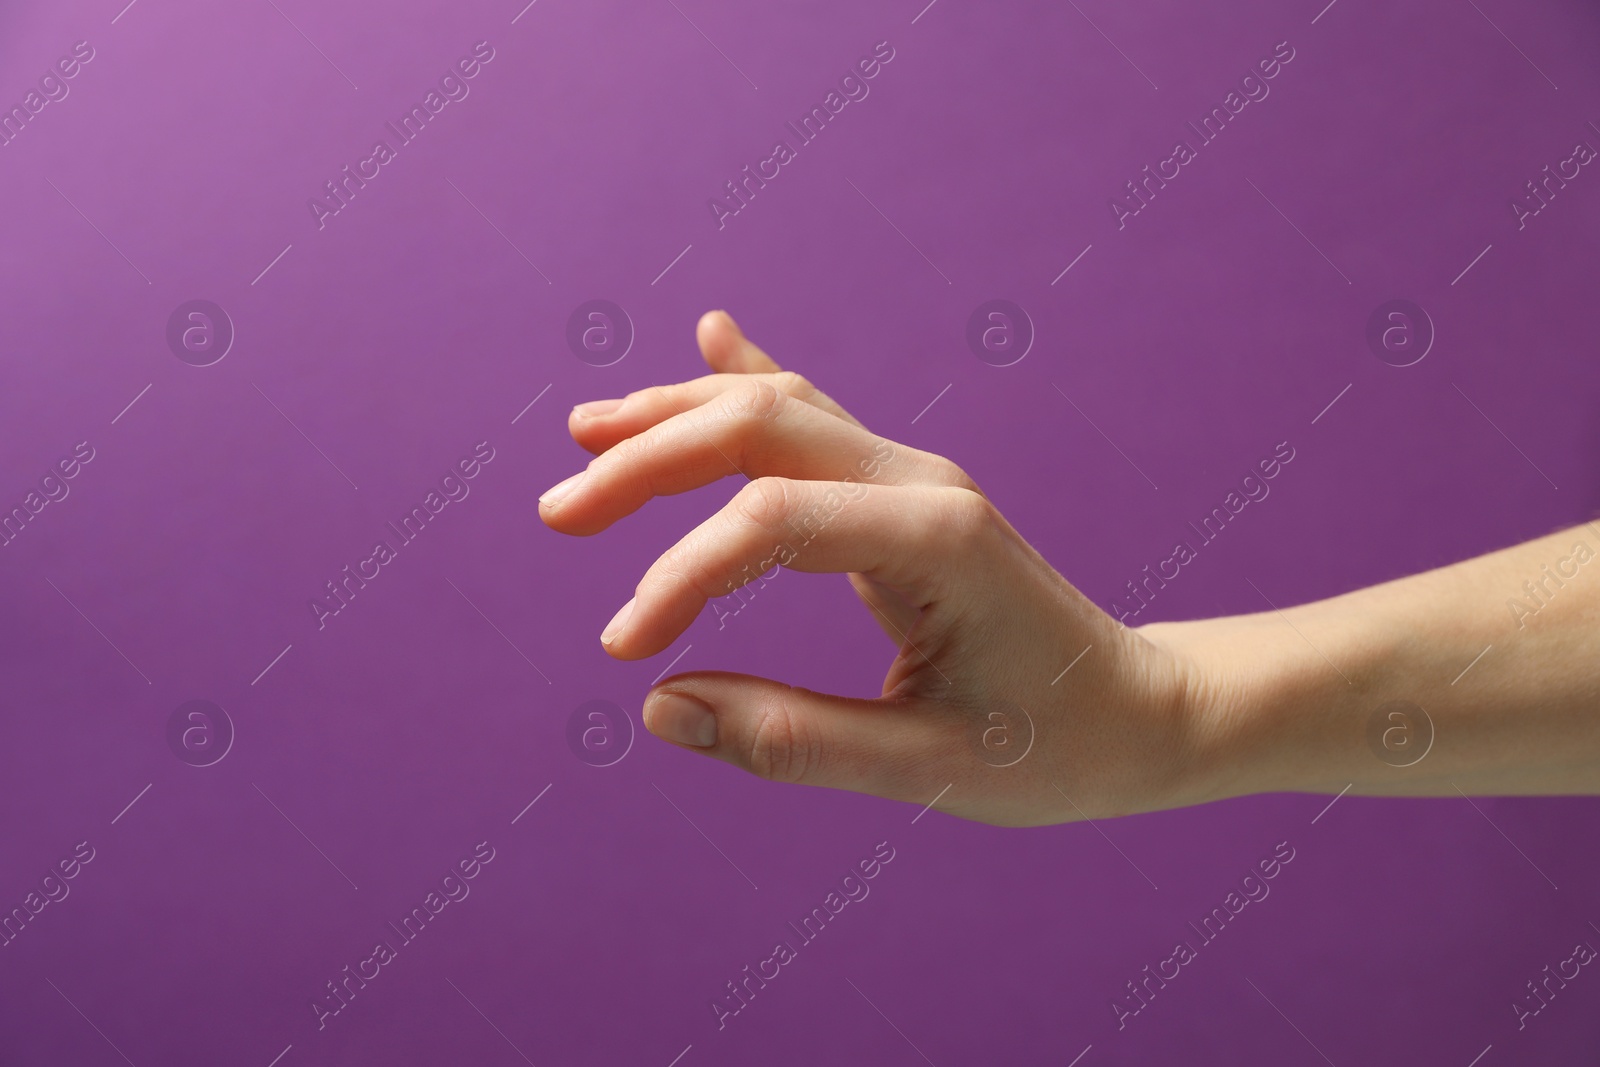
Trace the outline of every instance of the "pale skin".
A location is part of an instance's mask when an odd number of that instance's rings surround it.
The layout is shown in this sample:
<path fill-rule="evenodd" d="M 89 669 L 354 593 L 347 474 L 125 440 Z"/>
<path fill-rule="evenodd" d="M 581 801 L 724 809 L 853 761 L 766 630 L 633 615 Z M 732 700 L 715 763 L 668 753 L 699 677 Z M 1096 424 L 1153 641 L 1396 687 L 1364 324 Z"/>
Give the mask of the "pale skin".
<path fill-rule="evenodd" d="M 789 546 L 788 570 L 844 573 L 888 637 L 891 659 L 880 697 L 844 697 L 729 672 L 690 672 L 661 680 L 644 700 L 643 723 L 660 738 L 773 780 L 860 791 L 956 815 L 1000 826 L 1032 826 L 1151 811 L 1264 792 L 1421 796 L 1594 794 L 1600 791 L 1600 558 L 1600 524 L 1585 524 L 1461 563 L 1308 604 L 1240 616 L 1125 627 L 1078 592 L 1010 526 L 967 474 L 948 459 L 879 438 L 799 375 L 781 370 L 723 311 L 703 315 L 695 332 L 711 375 L 577 406 L 568 420 L 573 439 L 596 458 L 540 499 L 542 520 L 563 534 L 594 535 L 663 495 L 679 493 L 734 475 L 749 479 L 732 501 L 660 556 L 600 638 L 609 655 L 631 661 L 667 650 L 707 605 L 772 566 L 777 546 Z M 1432 723 L 1431 745 L 1420 718 L 1394 719 L 1381 710 L 1395 700 L 1419 705 Z"/>

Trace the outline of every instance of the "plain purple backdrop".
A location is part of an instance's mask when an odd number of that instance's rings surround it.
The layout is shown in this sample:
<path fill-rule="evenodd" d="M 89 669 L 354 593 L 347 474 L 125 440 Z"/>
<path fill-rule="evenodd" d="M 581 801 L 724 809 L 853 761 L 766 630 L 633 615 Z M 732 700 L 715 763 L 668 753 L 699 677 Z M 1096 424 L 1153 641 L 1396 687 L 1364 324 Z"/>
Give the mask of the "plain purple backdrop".
<path fill-rule="evenodd" d="M 586 460 L 564 429 L 571 405 L 701 373 L 692 324 L 715 306 L 883 435 L 956 459 L 1059 570 L 1105 607 L 1280 440 L 1296 460 L 1139 618 L 1186 618 L 1300 602 L 1451 561 L 1590 518 L 1600 504 L 1593 306 L 1600 177 L 1587 167 L 1520 229 L 1509 202 L 1583 140 L 1600 146 L 1600 20 L 1592 4 L 1438 0 L 1416 3 L 1034 4 L 536 0 L 319 6 L 300 0 L 67 0 L 0 10 L 0 104 L 9 110 L 80 40 L 95 56 L 0 152 L 5 203 L 0 505 L 9 511 L 80 441 L 96 456 L 0 555 L 3 600 L 0 909 L 10 912 L 82 840 L 96 856 L 0 955 L 0 1060 L 7 1064 L 797 1064 L 1470 1063 L 1589 1063 L 1600 1040 L 1600 978 L 1585 973 L 1519 1032 L 1511 1003 L 1600 922 L 1596 803 L 1567 799 L 1382 801 L 1275 795 L 1088 826 L 1004 831 L 857 795 L 775 785 L 660 743 L 637 727 L 640 698 L 665 667 L 751 671 L 819 689 L 875 696 L 892 651 L 841 578 L 784 574 L 720 630 L 710 611 L 665 655 L 612 662 L 596 637 L 651 560 L 734 491 L 731 483 L 658 502 L 595 539 L 561 538 L 538 522 L 535 497 Z M 1272 889 L 1120 1032 L 1110 1003 L 1281 840 L 1297 850 Z M 881 840 L 897 851 L 878 879 L 721 1031 L 708 1005 Z M 706 205 L 883 40 L 895 50 L 870 87 L 721 229 Z M 496 851 L 470 888 L 320 1031 L 311 1003 L 482 840 Z M 322 630 L 308 604 L 482 440 L 496 458 Z M 495 58 L 324 227 L 306 205 L 481 40 Z M 1284 40 L 1296 57 L 1121 230 L 1108 204 Z M 967 317 L 994 297 L 1023 306 L 1038 336 L 1021 363 L 993 368 L 967 350 Z M 1421 363 L 1394 368 L 1366 346 L 1367 316 L 1391 298 L 1424 306 L 1438 337 Z M 568 315 L 594 297 L 626 308 L 637 337 L 622 361 L 596 369 L 567 348 Z M 566 744 L 572 710 L 596 698 L 626 708 L 639 737 L 617 764 L 588 766 Z M 225 359 L 195 368 L 167 348 L 167 317 L 193 298 L 219 303 L 237 332 Z M 224 707 L 237 736 L 219 763 L 186 765 L 166 740 L 172 710 L 196 698 Z"/>

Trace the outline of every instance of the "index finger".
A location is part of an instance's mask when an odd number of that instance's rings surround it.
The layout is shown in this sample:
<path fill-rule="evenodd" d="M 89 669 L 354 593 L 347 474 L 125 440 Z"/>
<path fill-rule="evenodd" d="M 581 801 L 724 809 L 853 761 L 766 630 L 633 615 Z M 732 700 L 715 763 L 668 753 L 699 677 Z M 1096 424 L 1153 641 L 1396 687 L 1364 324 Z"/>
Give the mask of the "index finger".
<path fill-rule="evenodd" d="M 636 436 L 683 412 L 699 408 L 726 393 L 755 381 L 765 381 L 785 395 L 804 402 L 857 428 L 865 428 L 833 400 L 796 372 L 778 371 L 773 373 L 745 374 L 719 373 L 676 384 L 647 388 L 630 393 L 620 400 L 593 402 L 576 406 L 569 417 L 569 431 L 579 446 L 596 455 L 607 451 L 623 441 Z"/>

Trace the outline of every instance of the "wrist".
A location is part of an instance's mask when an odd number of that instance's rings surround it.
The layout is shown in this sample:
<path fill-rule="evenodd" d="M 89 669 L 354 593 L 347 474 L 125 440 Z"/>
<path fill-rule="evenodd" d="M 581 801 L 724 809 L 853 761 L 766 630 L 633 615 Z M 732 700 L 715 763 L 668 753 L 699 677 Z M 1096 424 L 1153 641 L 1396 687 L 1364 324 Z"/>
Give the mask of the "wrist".
<path fill-rule="evenodd" d="M 1185 737 L 1180 803 L 1195 804 L 1260 793 L 1337 791 L 1350 779 L 1355 748 L 1328 735 L 1346 733 L 1338 725 L 1353 698 L 1355 683 L 1349 681 L 1295 630 L 1275 614 L 1150 624 L 1136 631 L 1172 658 Z M 1353 679 L 1353 665 L 1344 672 Z"/>

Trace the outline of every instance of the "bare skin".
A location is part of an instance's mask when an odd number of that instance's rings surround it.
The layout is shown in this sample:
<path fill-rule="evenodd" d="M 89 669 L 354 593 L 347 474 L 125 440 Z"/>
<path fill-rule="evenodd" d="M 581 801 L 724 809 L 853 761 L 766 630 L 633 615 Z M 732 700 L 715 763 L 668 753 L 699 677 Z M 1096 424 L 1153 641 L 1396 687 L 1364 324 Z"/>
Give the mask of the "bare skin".
<path fill-rule="evenodd" d="M 845 573 L 896 649 L 878 699 L 831 696 L 756 677 L 719 672 L 677 674 L 654 687 L 644 703 L 645 727 L 667 741 L 779 781 L 853 790 L 917 804 L 993 825 L 1030 826 L 1156 810 L 1269 791 L 1387 795 L 1600 793 L 1600 529 L 1593 523 L 1430 572 L 1282 611 L 1126 628 L 1081 595 L 1011 527 L 964 472 L 948 459 L 879 438 L 799 375 L 783 371 L 721 311 L 701 318 L 696 339 L 713 375 L 575 407 L 569 432 L 595 459 L 541 498 L 540 515 L 553 530 L 578 535 L 596 534 L 660 496 L 741 474 L 749 480 L 733 500 L 658 558 L 601 638 L 614 657 L 639 660 L 667 649 L 707 605 L 772 568 Z"/>

